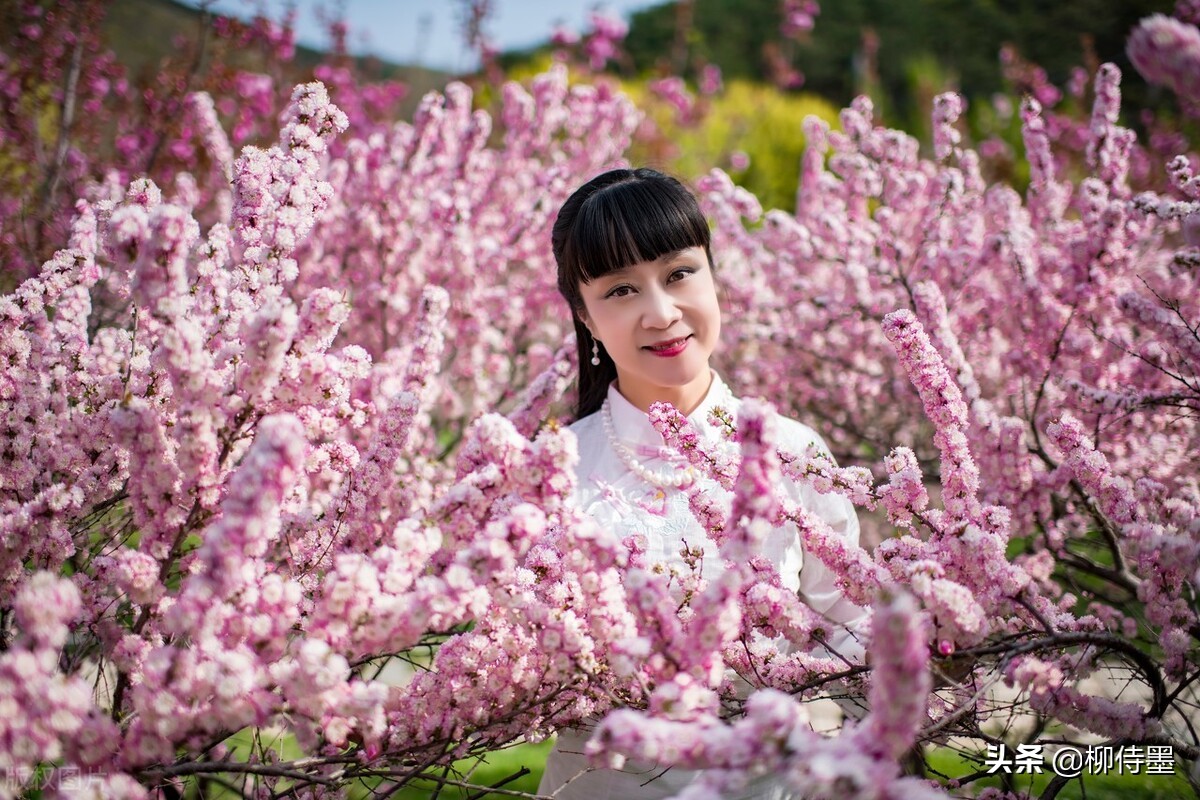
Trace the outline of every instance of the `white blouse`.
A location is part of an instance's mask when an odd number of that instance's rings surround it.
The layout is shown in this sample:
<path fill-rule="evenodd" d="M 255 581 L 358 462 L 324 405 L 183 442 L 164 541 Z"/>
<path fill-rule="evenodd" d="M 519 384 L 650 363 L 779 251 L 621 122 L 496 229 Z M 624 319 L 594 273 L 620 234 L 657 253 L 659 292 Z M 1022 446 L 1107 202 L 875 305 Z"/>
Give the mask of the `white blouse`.
<path fill-rule="evenodd" d="M 701 574 L 709 582 L 725 570 L 717 549 L 689 509 L 685 491 L 654 486 L 628 468 L 610 442 L 601 411 L 580 419 L 569 427 L 577 435 L 580 460 L 575 498 L 581 510 L 622 537 L 639 536 L 644 540 L 646 564 L 661 563 L 686 575 L 689 570 L 679 552 L 684 544 L 702 547 Z M 590 733 L 564 729 L 548 759 L 538 793 L 571 800 L 648 800 L 673 796 L 696 778 L 698 772 L 629 762 L 622 770 L 590 769 L 582 752 Z M 866 611 L 847 600 L 836 587 L 833 574 L 817 558 L 806 559 L 797 529 L 790 524 L 772 530 L 764 543 L 765 554 L 779 570 L 783 587 L 799 592 L 805 603 L 838 626 L 830 641 L 830 647 L 849 659 L 862 658 L 857 625 L 865 619 Z M 615 434 L 641 464 L 664 477 L 687 463 L 677 451 L 666 445 L 645 414 L 610 385 L 607 396 Z M 842 495 L 817 493 L 812 487 L 786 481 L 784 487 L 788 497 L 818 515 L 849 542 L 858 542 L 858 521 L 852 504 Z M 740 403 L 714 371 L 712 384 L 703 402 L 687 417 L 707 442 L 737 450 L 737 445 L 726 441 L 708 419 L 710 410 L 720 406 L 737 419 Z M 796 421 L 777 416 L 773 430 L 777 447 L 801 455 L 812 445 L 829 453 L 818 433 Z M 755 782 L 739 798 L 762 800 L 783 800 L 790 797 L 786 789 L 768 777 Z M 728 503 L 730 494 L 709 477 L 696 477 L 706 491 Z"/>

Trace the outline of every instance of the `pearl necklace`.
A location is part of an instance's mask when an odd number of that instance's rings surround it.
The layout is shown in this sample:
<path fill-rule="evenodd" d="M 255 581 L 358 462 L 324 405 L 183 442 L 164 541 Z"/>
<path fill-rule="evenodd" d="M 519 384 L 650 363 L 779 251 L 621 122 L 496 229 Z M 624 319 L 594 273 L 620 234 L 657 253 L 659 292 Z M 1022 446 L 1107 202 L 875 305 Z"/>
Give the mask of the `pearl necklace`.
<path fill-rule="evenodd" d="M 610 444 L 618 457 L 627 468 L 641 479 L 654 486 L 660 487 L 683 488 L 690 486 L 695 480 L 697 471 L 690 465 L 664 474 L 650 469 L 637 460 L 633 453 L 616 435 L 609 401 L 605 399 L 602 406 L 602 422 Z"/>

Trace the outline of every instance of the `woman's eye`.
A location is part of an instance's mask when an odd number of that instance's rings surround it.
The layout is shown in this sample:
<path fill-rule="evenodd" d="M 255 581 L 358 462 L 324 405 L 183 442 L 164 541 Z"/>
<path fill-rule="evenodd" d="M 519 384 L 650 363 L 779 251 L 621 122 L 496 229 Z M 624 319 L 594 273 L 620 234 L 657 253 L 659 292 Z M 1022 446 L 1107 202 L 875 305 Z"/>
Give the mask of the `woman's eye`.
<path fill-rule="evenodd" d="M 696 271 L 691 268 L 682 268 L 672 272 L 668 279 L 669 282 L 673 282 L 681 279 L 694 273 Z"/>
<path fill-rule="evenodd" d="M 609 291 L 606 297 L 621 297 L 626 295 L 632 291 L 631 287 L 627 286 L 618 286 Z"/>

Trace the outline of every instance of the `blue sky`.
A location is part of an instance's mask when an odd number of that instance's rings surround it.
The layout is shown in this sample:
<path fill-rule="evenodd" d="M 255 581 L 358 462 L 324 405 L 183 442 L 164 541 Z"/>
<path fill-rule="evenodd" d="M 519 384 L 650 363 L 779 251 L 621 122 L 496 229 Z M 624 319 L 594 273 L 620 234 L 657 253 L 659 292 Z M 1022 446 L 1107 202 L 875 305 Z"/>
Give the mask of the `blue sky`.
<path fill-rule="evenodd" d="M 340 0 L 350 29 L 348 45 L 353 53 L 373 54 L 394 62 L 413 63 L 451 71 L 473 70 L 478 63 L 472 54 L 464 51 L 458 20 L 462 3 L 457 0 Z M 661 4 L 664 0 L 493 0 L 494 13 L 485 29 L 502 50 L 523 47 L 546 40 L 557 23 L 563 23 L 581 32 L 585 29 L 588 12 L 598 10 L 627 19 L 632 11 Z M 292 0 L 297 8 L 297 38 L 301 43 L 319 47 L 327 47 L 328 39 L 318 20 L 318 8 L 336 8 L 340 3 L 324 0 Z M 264 6 L 277 17 L 288 4 L 287 0 L 218 0 L 210 6 L 218 12 L 250 17 L 258 6 Z M 185 0 L 189 5 L 198 6 L 200 0 Z"/>

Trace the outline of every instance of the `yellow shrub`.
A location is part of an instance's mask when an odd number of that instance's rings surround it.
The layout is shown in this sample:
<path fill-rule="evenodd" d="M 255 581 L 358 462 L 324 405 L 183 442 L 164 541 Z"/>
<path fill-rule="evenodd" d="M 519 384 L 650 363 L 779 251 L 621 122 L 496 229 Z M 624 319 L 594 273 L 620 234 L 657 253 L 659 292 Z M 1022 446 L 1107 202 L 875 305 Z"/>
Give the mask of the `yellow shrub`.
<path fill-rule="evenodd" d="M 677 120 L 675 110 L 648 90 L 644 81 L 624 83 L 624 89 L 653 122 L 658 131 L 652 135 L 639 136 L 630 151 L 630 161 L 653 164 L 690 179 L 702 175 L 714 167 L 724 168 L 736 182 L 754 193 L 766 208 L 794 209 L 800 162 L 805 144 L 802 122 L 809 115 L 818 116 L 836 126 L 838 109 L 827 101 L 814 95 L 785 93 L 771 86 L 738 80 L 730 82 L 722 93 L 711 98 L 699 98 L 700 116 L 697 122 L 683 125 Z M 740 152 L 749 158 L 748 166 L 738 169 L 734 155 Z"/>

